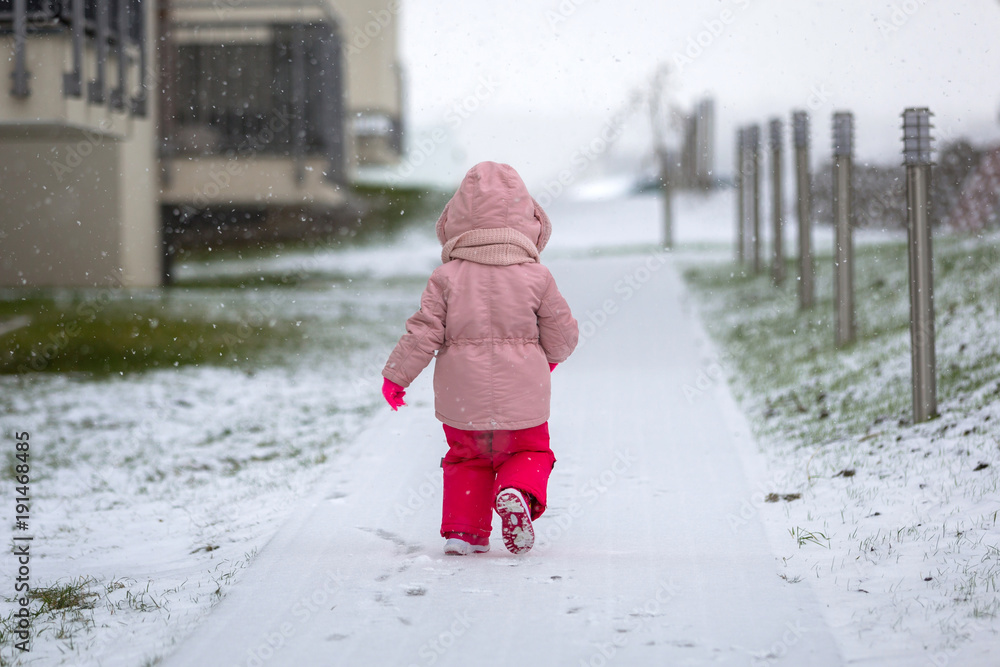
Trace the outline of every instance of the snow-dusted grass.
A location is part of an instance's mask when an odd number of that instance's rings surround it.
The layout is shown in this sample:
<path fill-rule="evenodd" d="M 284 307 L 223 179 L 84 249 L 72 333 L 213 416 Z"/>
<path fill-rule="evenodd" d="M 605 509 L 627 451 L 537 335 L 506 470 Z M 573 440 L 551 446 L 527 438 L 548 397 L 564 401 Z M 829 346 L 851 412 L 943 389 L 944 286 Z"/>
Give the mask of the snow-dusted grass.
<path fill-rule="evenodd" d="M 855 277 L 858 341 L 844 349 L 834 348 L 831 257 L 818 257 L 817 307 L 806 313 L 797 310 L 794 263 L 788 262 L 790 280 L 779 290 L 766 274 L 752 277 L 731 262 L 687 267 L 686 274 L 708 331 L 721 344 L 735 392 L 768 461 L 768 477 L 742 511 L 762 513 L 785 558 L 780 575 L 792 584 L 809 577 L 828 605 L 829 624 L 840 632 L 845 657 L 916 660 L 921 656 L 936 664 L 968 664 L 960 652 L 988 646 L 997 651 L 1000 569 L 1000 487 L 1000 236 L 993 234 L 978 238 L 940 236 L 934 241 L 939 417 L 927 423 L 912 425 L 907 255 L 904 241 L 858 245 Z M 733 529 L 738 535 L 741 519 L 733 515 Z"/>
<path fill-rule="evenodd" d="M 152 665 L 189 631 L 227 591 L 300 499 L 322 479 L 324 485 L 345 475 L 333 463 L 378 406 L 381 367 L 406 318 L 413 313 L 426 279 L 425 265 L 437 252 L 431 239 L 429 260 L 410 241 L 408 262 L 401 248 L 273 253 L 252 266 L 231 271 L 232 258 L 181 265 L 179 287 L 155 291 L 105 290 L 90 304 L 110 327 L 130 312 L 141 338 L 169 318 L 180 327 L 195 320 L 198 330 L 222 329 L 226 335 L 211 340 L 210 360 L 203 353 L 162 369 L 147 363 L 127 364 L 117 371 L 21 373 L 0 377 L 0 422 L 6 518 L 0 535 L 7 547 L 0 563 L 5 581 L 11 582 L 18 565 L 11 552 L 15 432 L 30 432 L 31 506 L 28 535 L 35 536 L 31 546 L 31 652 L 21 653 L 12 643 L 13 583 L 0 592 L 0 665 Z M 89 294 L 39 293 L 30 305 L 49 308 L 31 337 L 57 336 Z M 59 350 L 78 350 L 87 335 L 80 333 Z M 352 263 L 372 266 L 378 270 L 337 270 Z"/>

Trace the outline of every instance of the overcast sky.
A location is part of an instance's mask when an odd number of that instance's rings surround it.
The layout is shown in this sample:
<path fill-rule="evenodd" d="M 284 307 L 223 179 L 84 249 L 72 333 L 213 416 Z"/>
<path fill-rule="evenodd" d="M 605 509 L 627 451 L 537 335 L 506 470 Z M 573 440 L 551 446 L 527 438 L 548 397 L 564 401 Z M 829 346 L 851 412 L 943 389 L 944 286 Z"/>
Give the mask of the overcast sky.
<path fill-rule="evenodd" d="M 413 140 L 424 136 L 421 170 L 460 176 L 469 165 L 485 159 L 511 162 L 533 185 L 572 167 L 573 161 L 627 103 L 631 91 L 643 89 L 660 63 L 672 66 L 675 97 L 684 108 L 706 93 L 717 99 L 717 170 L 729 174 L 733 160 L 732 137 L 737 125 L 789 114 L 792 108 L 812 108 L 814 162 L 829 156 L 830 114 L 841 109 L 856 112 L 857 159 L 895 161 L 900 145 L 899 115 L 906 106 L 929 106 L 940 134 L 967 135 L 985 142 L 1000 138 L 1000 3 L 995 0 L 699 0 L 506 0 L 498 2 L 459 0 L 403 0 L 399 38 L 407 83 L 408 126 Z M 648 120 L 636 114 L 601 160 L 623 160 L 648 144 Z M 448 137 L 423 134 L 436 126 Z"/>

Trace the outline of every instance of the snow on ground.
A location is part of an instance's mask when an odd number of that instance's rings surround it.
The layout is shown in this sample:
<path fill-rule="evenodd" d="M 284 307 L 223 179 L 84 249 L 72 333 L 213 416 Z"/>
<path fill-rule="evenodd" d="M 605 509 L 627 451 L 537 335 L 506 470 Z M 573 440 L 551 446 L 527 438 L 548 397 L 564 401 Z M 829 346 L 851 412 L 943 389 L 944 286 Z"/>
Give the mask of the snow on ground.
<path fill-rule="evenodd" d="M 985 567 L 995 560 L 996 459 L 995 425 L 974 439 L 958 435 L 1000 417 L 985 406 L 974 424 L 965 417 L 908 429 L 904 443 L 932 456 L 898 466 L 904 447 L 881 435 L 827 448 L 813 459 L 760 427 L 753 397 L 743 397 L 763 449 L 759 453 L 720 373 L 733 370 L 701 330 L 673 268 L 654 270 L 661 203 L 652 195 L 615 202 L 557 200 L 548 209 L 557 230 L 545 255 L 583 328 L 584 342 L 575 359 L 556 370 L 553 427 L 556 456 L 550 513 L 540 523 L 540 545 L 526 558 L 511 558 L 497 539 L 490 555 L 456 560 L 440 556 L 439 520 L 441 435 L 431 409 L 430 370 L 413 385 L 409 407 L 397 415 L 382 408 L 379 371 L 440 254 L 429 223 L 385 247 L 282 252 L 273 257 L 182 265 L 181 278 L 200 280 L 250 273 L 306 276 L 297 287 L 260 287 L 244 295 L 217 288 L 178 293 L 181 307 L 210 308 L 221 318 L 240 312 L 303 322 L 314 344 L 260 363 L 157 371 L 97 381 L 54 375 L 0 379 L 3 433 L 28 429 L 33 438 L 32 580 L 36 585 L 85 580 L 94 607 L 36 620 L 34 651 L 17 656 L 5 638 L 0 661 L 21 664 L 206 664 L 209 650 L 229 664 L 506 664 L 527 659 L 544 664 L 901 664 L 994 664 L 997 649 L 992 607 L 969 619 L 968 605 L 948 602 L 963 567 L 971 601 L 996 591 Z M 731 192 L 682 196 L 675 202 L 677 257 L 687 263 L 729 260 L 733 221 Z M 980 485 L 965 484 L 973 460 L 992 464 Z M 802 492 L 796 502 L 760 503 L 763 493 Z M 856 460 L 870 450 L 886 470 Z M 829 228 L 815 235 L 817 248 L 829 247 Z M 831 475 L 852 466 L 858 473 L 850 479 Z M 14 572 L 13 557 L 5 553 L 0 568 Z M 925 548 L 927 561 L 909 559 Z"/>
<path fill-rule="evenodd" d="M 695 381 L 711 352 L 695 321 L 682 311 L 683 286 L 664 255 L 648 244 L 643 250 L 589 258 L 554 258 L 546 262 L 581 321 L 584 342 L 572 358 L 555 370 L 551 427 L 557 463 L 550 484 L 551 509 L 537 524 L 539 544 L 525 556 L 509 555 L 496 535 L 490 553 L 462 558 L 444 556 L 439 535 L 442 431 L 433 415 L 430 373 L 421 376 L 408 390 L 408 405 L 398 413 L 380 412 L 341 459 L 341 473 L 313 496 L 260 554 L 242 581 L 163 665 L 180 667 L 198 659 L 210 664 L 294 665 L 330 662 L 347 665 L 505 665 L 529 662 L 546 665 L 778 664 L 838 665 L 838 652 L 811 589 L 782 582 L 761 525 L 752 526 L 735 542 L 727 530 L 727 512 L 750 494 L 743 472 L 743 457 L 753 458 L 746 425 L 720 385 L 712 398 L 692 406 L 684 398 L 684 384 Z M 627 220 L 607 220 L 601 229 L 630 226 Z"/>
<path fill-rule="evenodd" d="M 32 495 L 30 534 L 34 535 L 30 582 L 37 587 L 83 583 L 89 609 L 36 618 L 33 651 L 16 654 L 5 636 L 2 663 L 138 665 L 158 654 L 215 604 L 302 497 L 321 479 L 377 407 L 384 350 L 398 335 L 400 324 L 412 311 L 426 276 L 377 281 L 359 271 L 357 278 L 324 279 L 320 261 L 302 254 L 296 258 L 277 257 L 272 275 L 319 276 L 320 285 L 307 281 L 299 287 L 264 287 L 247 290 L 178 287 L 168 292 L 174 307 L 186 312 L 209 312 L 215 318 L 239 317 L 253 330 L 276 318 L 306 326 L 313 345 L 233 367 L 186 367 L 101 379 L 46 374 L 0 378 L 0 422 L 4 433 L 31 433 Z M 204 267 L 181 267 L 181 278 L 212 278 Z M 17 564 L 7 551 L 0 566 L 11 573 Z M 151 298 L 140 292 L 115 294 L 115 298 Z M 0 609 L 3 617 L 15 608 L 9 598 Z M 5 521 L 3 538 L 8 543 L 13 525 Z"/>
<path fill-rule="evenodd" d="M 755 484 L 754 496 L 733 514 L 732 533 L 738 537 L 745 517 L 763 518 L 782 562 L 781 575 L 791 582 L 810 582 L 826 605 L 827 617 L 847 662 L 862 664 L 986 665 L 997 664 L 1000 554 L 997 514 L 1000 509 L 1000 383 L 1000 269 L 996 263 L 1000 238 L 995 234 L 981 238 L 938 236 L 935 241 L 939 418 L 920 426 L 911 424 L 909 311 L 906 252 L 901 243 L 877 244 L 878 234 L 859 253 L 855 277 L 860 342 L 840 352 L 832 346 L 832 259 L 822 258 L 818 280 L 819 307 L 811 314 L 798 314 L 794 284 L 777 291 L 767 278 L 738 278 L 727 288 L 734 265 L 698 266 L 691 299 L 724 349 L 703 386 L 730 378 L 768 461 L 768 470 Z M 690 395 L 696 400 L 701 391 L 696 385 Z"/>

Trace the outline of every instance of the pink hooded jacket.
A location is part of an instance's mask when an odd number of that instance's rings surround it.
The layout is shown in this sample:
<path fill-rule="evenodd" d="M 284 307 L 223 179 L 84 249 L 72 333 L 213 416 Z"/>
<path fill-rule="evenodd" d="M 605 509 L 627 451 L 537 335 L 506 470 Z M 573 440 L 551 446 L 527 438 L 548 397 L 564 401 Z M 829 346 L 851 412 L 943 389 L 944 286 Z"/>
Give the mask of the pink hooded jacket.
<path fill-rule="evenodd" d="M 464 430 L 516 430 L 536 426 L 549 420 L 550 376 L 548 362 L 561 363 L 573 352 L 578 340 L 578 326 L 550 273 L 537 259 L 551 234 L 550 220 L 529 193 L 515 170 L 506 164 L 483 162 L 471 168 L 437 222 L 437 235 L 443 246 L 443 265 L 434 271 L 421 298 L 421 309 L 406 322 L 406 332 L 392 352 L 381 374 L 392 381 L 406 388 L 436 355 L 434 382 L 436 417 L 447 425 Z"/>

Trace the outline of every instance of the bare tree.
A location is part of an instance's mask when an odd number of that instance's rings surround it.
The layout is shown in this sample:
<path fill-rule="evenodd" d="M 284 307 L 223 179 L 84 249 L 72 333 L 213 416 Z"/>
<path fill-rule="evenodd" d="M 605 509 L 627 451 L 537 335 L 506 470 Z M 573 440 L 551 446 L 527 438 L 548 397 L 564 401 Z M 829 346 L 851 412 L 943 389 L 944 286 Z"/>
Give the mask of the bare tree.
<path fill-rule="evenodd" d="M 663 246 L 668 249 L 673 245 L 671 197 L 673 178 L 676 172 L 677 150 L 671 150 L 669 144 L 671 135 L 683 124 L 684 114 L 673 98 L 671 70 L 668 64 L 661 63 L 653 74 L 646 92 L 646 98 L 653 141 L 654 157 L 659 170 L 659 180 L 664 202 L 664 233 Z"/>

